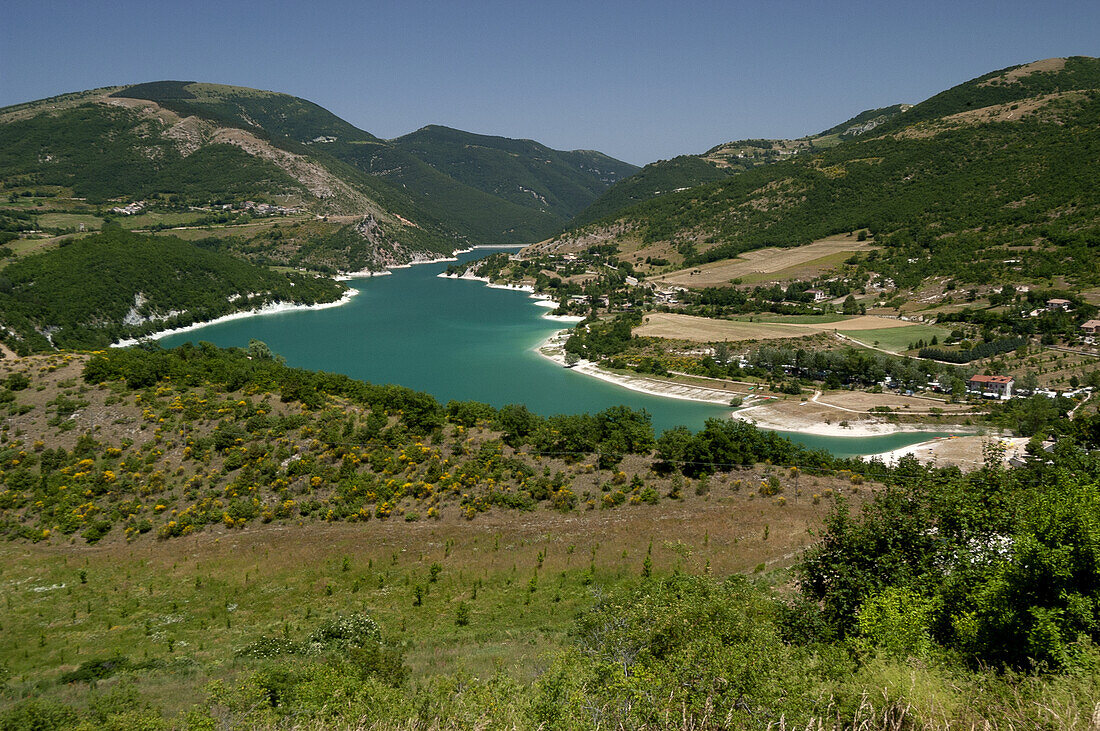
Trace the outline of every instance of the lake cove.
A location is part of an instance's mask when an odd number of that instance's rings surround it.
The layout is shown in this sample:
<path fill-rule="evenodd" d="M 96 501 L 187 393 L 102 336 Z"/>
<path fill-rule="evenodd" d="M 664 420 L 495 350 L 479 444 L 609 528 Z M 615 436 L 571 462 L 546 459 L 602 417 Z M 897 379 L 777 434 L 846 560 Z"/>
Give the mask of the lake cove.
<path fill-rule="evenodd" d="M 641 394 L 562 368 L 536 353 L 535 347 L 553 333 L 568 325 L 543 318 L 547 308 L 537 306 L 526 293 L 488 288 L 478 282 L 438 278 L 447 264 L 441 262 L 396 269 L 391 276 L 353 279 L 347 283 L 359 291 L 346 305 L 330 309 L 292 311 L 233 320 L 162 338 L 161 343 L 168 348 L 187 342 L 207 341 L 220 346 L 246 347 L 250 339 L 263 340 L 291 366 L 340 373 L 374 383 L 393 383 L 430 393 L 440 400 L 478 400 L 498 407 L 517 402 L 540 414 L 596 412 L 620 404 L 648 411 L 657 433 L 679 424 L 698 430 L 707 418 L 729 416 L 728 407 Z M 833 437 L 779 432 L 810 447 L 823 448 L 839 456 L 882 453 L 938 436 L 928 432 L 908 432 L 867 438 Z M 485 255 L 476 251 L 457 255 L 463 261 Z"/>

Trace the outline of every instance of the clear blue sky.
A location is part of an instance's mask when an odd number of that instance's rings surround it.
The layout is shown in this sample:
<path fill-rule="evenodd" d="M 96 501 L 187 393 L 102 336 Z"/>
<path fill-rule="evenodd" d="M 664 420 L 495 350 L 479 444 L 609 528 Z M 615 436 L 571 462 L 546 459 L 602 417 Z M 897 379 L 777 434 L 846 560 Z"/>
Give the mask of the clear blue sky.
<path fill-rule="evenodd" d="M 310 99 L 369 132 L 388 139 L 431 123 L 477 132 L 535 139 L 558 149 L 594 148 L 636 164 L 706 149 L 721 142 L 745 137 L 795 137 L 823 130 L 867 108 L 921 100 L 941 90 L 991 70 L 1051 56 L 1100 55 L 1100 2 L 931 1 L 898 3 L 888 1 L 634 2 L 569 1 L 505 2 L 418 1 L 211 2 L 4 0 L 0 22 L 0 106 L 101 86 L 164 79 L 211 81 L 281 91 Z"/>

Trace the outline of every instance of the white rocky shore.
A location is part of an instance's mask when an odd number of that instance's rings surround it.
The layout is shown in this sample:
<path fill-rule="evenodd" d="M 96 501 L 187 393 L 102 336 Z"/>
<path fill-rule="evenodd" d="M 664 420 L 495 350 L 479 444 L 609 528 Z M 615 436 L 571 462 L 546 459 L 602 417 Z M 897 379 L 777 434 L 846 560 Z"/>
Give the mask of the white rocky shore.
<path fill-rule="evenodd" d="M 183 327 L 167 329 L 150 334 L 138 339 L 126 339 L 113 343 L 111 347 L 127 347 L 135 345 L 142 340 L 148 339 L 157 340 L 172 335 L 196 330 L 210 325 L 252 317 L 296 311 L 328 309 L 341 306 L 347 303 L 359 292 L 355 288 L 348 288 L 339 299 L 331 302 L 312 304 L 275 303 L 252 309 L 233 313 L 210 320 L 193 323 Z"/>

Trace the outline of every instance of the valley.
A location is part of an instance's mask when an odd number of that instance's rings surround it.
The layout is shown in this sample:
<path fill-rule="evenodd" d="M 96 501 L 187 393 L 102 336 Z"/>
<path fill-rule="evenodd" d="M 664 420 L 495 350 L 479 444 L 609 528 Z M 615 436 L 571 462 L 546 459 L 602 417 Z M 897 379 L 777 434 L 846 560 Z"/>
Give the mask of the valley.
<path fill-rule="evenodd" d="M 0 108 L 0 671 L 0 729 L 468 728 L 1088 729 L 1100 694 L 1100 318 L 1100 59 L 1075 55 L 993 70 L 916 102 L 873 107 L 814 135 L 732 140 L 639 167 L 603 154 L 432 124 L 385 140 L 296 95 L 202 82 L 164 81 L 105 87 Z"/>

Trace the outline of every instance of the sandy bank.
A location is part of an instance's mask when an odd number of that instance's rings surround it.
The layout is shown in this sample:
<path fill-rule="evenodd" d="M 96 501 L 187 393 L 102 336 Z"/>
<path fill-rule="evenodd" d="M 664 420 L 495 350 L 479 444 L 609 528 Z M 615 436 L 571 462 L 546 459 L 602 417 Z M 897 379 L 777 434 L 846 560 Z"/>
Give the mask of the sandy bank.
<path fill-rule="evenodd" d="M 732 398 L 743 397 L 744 407 L 731 412 L 731 417 L 751 423 L 763 429 L 826 436 L 857 438 L 888 435 L 902 432 L 953 431 L 967 431 L 963 428 L 951 425 L 899 424 L 873 418 L 834 421 L 837 417 L 836 412 L 821 404 L 777 399 L 769 396 L 748 395 L 731 389 L 684 384 L 638 375 L 624 374 L 608 371 L 591 362 L 583 360 L 573 367 L 574 371 L 632 390 L 658 396 L 725 405 L 729 405 Z M 564 367 L 565 363 L 564 343 L 568 336 L 568 331 L 559 331 L 535 348 L 538 353 Z"/>
<path fill-rule="evenodd" d="M 920 443 L 878 454 L 864 456 L 862 459 L 869 461 L 877 459 L 890 466 L 895 465 L 903 456 L 912 455 L 922 464 L 935 464 L 939 466 L 957 466 L 963 469 L 972 469 L 982 466 L 984 462 L 986 444 L 999 443 L 1004 449 L 1004 460 L 1006 464 L 1014 457 L 1021 457 L 1025 455 L 1028 439 L 1016 437 L 1010 438 L 966 435 L 945 437 Z"/>
<path fill-rule="evenodd" d="M 856 419 L 841 419 L 842 423 L 823 419 L 816 409 L 812 409 L 812 402 L 801 403 L 777 400 L 746 407 L 733 413 L 733 417 L 766 429 L 826 436 L 849 437 L 866 437 L 887 435 L 902 432 L 953 431 L 955 427 L 921 424 L 900 424 L 883 421 L 873 418 Z M 792 412 L 794 407 L 807 407 L 804 415 Z"/>
<path fill-rule="evenodd" d="M 728 406 L 730 402 L 737 394 L 725 390 L 675 383 L 647 377 L 616 373 L 601 369 L 596 364 L 582 360 L 571 369 L 575 372 L 626 388 L 630 390 L 657 396 Z M 534 348 L 539 354 L 565 368 L 564 342 L 568 338 L 569 330 L 564 330 L 556 333 Z"/>
<path fill-rule="evenodd" d="M 467 273 L 459 274 L 449 274 L 444 271 L 437 275 L 438 278 L 463 280 L 480 282 L 489 288 L 525 292 L 530 294 L 534 294 L 534 288 L 529 285 L 523 285 L 501 284 L 494 283 L 487 277 L 483 277 Z"/>
<path fill-rule="evenodd" d="M 348 288 L 338 300 L 332 302 L 307 305 L 306 304 L 276 303 L 245 311 L 240 311 L 206 321 L 193 323 L 186 326 L 159 331 L 142 337 L 138 339 L 126 339 L 113 343 L 111 347 L 128 347 L 136 344 L 141 340 L 147 339 L 158 340 L 168 336 L 196 330 L 211 325 L 250 317 L 305 310 L 319 310 L 342 306 L 351 300 L 358 292 L 355 288 Z"/>
<path fill-rule="evenodd" d="M 392 274 L 392 269 L 403 269 L 418 265 L 426 264 L 456 262 L 458 261 L 457 255 L 472 252 L 479 249 L 514 248 L 510 245 L 481 245 L 468 248 L 453 250 L 450 256 L 442 256 L 430 258 L 426 257 L 414 257 L 409 263 L 390 265 L 381 270 L 362 270 L 354 272 L 341 272 L 332 279 L 339 281 L 345 281 L 358 278 L 367 278 Z"/>
<path fill-rule="evenodd" d="M 332 278 L 337 281 L 348 281 L 353 279 L 370 278 L 381 276 L 393 275 L 389 269 L 377 271 L 369 270 L 362 270 L 354 272 L 343 272 Z"/>

